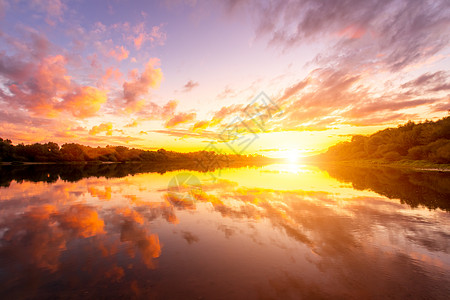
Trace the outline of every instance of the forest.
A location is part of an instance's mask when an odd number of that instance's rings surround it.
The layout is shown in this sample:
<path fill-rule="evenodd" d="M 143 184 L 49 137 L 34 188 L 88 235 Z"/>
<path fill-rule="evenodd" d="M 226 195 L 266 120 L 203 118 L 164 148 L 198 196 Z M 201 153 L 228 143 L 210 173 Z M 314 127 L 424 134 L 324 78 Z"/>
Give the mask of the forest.
<path fill-rule="evenodd" d="M 450 163 L 450 116 L 436 121 L 427 121 L 419 123 L 409 122 L 396 128 L 388 128 L 377 132 L 369 136 L 357 135 L 353 136 L 351 141 L 340 143 L 331 147 L 324 153 L 315 158 L 320 161 L 344 161 L 367 160 L 376 160 L 388 162 L 394 162 L 404 160 L 409 160 L 422 161 L 439 164 L 446 164 Z"/>
<path fill-rule="evenodd" d="M 267 161 L 271 159 L 259 155 L 222 154 L 211 151 L 202 151 L 182 153 L 160 149 L 156 151 L 143 150 L 121 146 L 91 147 L 73 143 L 67 143 L 60 146 L 54 142 L 29 144 L 27 145 L 21 144 L 13 145 L 11 140 L 0 138 L 0 162 L 11 162 L 15 163 L 26 162 L 132 162 L 182 163 L 186 162 L 197 165 L 203 169 L 208 170 L 212 168 L 225 167 L 232 165 L 243 163 L 258 163 Z"/>

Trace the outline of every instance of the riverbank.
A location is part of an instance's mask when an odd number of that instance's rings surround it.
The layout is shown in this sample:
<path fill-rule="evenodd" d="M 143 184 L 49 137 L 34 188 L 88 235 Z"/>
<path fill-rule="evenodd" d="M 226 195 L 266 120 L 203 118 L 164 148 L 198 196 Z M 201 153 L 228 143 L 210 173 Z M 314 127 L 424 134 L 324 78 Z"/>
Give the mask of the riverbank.
<path fill-rule="evenodd" d="M 427 161 L 419 160 L 403 160 L 391 162 L 384 160 L 377 160 L 360 160 L 338 161 L 333 161 L 315 160 L 308 163 L 315 164 L 330 164 L 346 166 L 361 167 L 387 167 L 409 169 L 421 171 L 429 171 L 450 172 L 450 164 L 440 164 L 432 163 Z"/>

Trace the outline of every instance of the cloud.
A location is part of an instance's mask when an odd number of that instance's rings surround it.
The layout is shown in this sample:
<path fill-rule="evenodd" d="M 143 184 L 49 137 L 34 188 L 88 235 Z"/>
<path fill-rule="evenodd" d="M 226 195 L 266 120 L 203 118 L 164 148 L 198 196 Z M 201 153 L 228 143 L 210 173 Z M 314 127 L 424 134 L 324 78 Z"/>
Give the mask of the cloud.
<path fill-rule="evenodd" d="M 20 81 L 10 81 L 6 83 L 9 93 L 1 95 L 12 105 L 24 107 L 40 115 L 55 116 L 58 110 L 54 108 L 58 103 L 57 98 L 63 97 L 65 93 L 69 91 L 71 87 L 71 83 L 70 78 L 66 74 L 65 64 L 66 60 L 62 55 L 50 56 L 44 58 L 36 64 L 29 64 L 25 77 Z M 5 68 L 2 73 L 7 76 L 12 74 L 9 78 L 13 79 L 17 75 Z M 19 65 L 22 63 L 19 61 Z"/>
<path fill-rule="evenodd" d="M 326 64 L 367 68 L 371 66 L 383 67 L 391 71 L 397 71 L 428 58 L 447 47 L 450 35 L 447 29 L 450 24 L 449 6 L 447 0 L 441 0 L 430 2 L 426 1 L 388 0 L 373 0 L 363 1 L 355 0 L 335 2 L 331 1 L 301 0 L 278 0 L 262 3 L 255 0 L 228 0 L 225 6 L 228 11 L 235 14 L 245 11 L 251 13 L 256 21 L 255 33 L 258 38 L 267 38 L 270 45 L 287 49 L 310 42 L 321 41 L 331 45 L 327 50 L 317 55 L 315 62 L 322 65 Z"/>
<path fill-rule="evenodd" d="M 56 106 L 56 108 L 66 110 L 71 112 L 75 117 L 82 118 L 86 118 L 95 116 L 100 109 L 102 104 L 107 101 L 107 97 L 106 92 L 92 87 L 84 86 L 84 87 L 75 88 L 74 92 L 65 95 L 64 101 Z"/>
<path fill-rule="evenodd" d="M 149 42 L 152 47 L 156 45 L 161 46 L 165 44 L 166 38 L 166 33 L 162 31 L 163 24 L 161 24 L 158 26 L 153 26 L 150 32 L 145 31 L 145 23 L 141 23 L 133 27 L 132 33 L 129 37 L 133 42 L 134 46 L 139 51 L 144 43 Z"/>
<path fill-rule="evenodd" d="M 166 121 L 174 117 L 178 102 L 175 100 L 170 100 L 165 104 L 161 106 L 153 102 L 144 103 L 143 101 L 137 103 L 141 104 L 140 110 L 136 111 L 136 115 L 138 118 L 129 123 L 124 126 L 130 128 L 133 127 L 137 127 L 141 123 L 145 121 L 157 120 L 161 120 Z"/>
<path fill-rule="evenodd" d="M 83 205 L 79 205 L 69 206 L 66 210 L 59 211 L 56 206 L 50 204 L 46 204 L 32 207 L 22 214 L 18 216 L 12 216 L 6 220 L 2 220 L 2 225 L 8 224 L 8 229 L 2 237 L 2 246 L 0 250 L 2 254 L 13 253 L 16 260 L 24 264 L 28 267 L 35 267 L 42 268 L 53 271 L 57 270 L 60 264 L 61 250 L 66 248 L 68 242 L 77 238 L 84 238 L 105 233 L 104 228 L 104 222 L 99 216 L 95 209 L 89 206 Z"/>
<path fill-rule="evenodd" d="M 63 14 L 64 12 L 67 8 L 65 4 L 60 0 L 31 0 L 31 6 L 40 12 L 44 12 L 46 15 L 45 21 L 50 25 L 54 26 L 56 24 L 55 19 L 59 21 L 62 21 Z"/>
<path fill-rule="evenodd" d="M 208 127 L 209 123 L 208 121 L 199 121 L 195 123 L 192 128 L 193 131 L 197 131 L 205 129 Z"/>
<path fill-rule="evenodd" d="M 197 113 L 180 113 L 174 116 L 166 122 L 165 127 L 167 128 L 171 128 L 183 123 L 191 122 L 191 121 L 195 120 L 196 114 Z"/>
<path fill-rule="evenodd" d="M 35 115 L 55 118 L 61 113 L 71 114 L 75 117 L 81 119 L 94 116 L 107 100 L 105 91 L 92 87 L 80 85 L 72 79 L 67 70 L 68 58 L 62 55 L 49 55 L 52 46 L 45 37 L 29 29 L 25 31 L 30 40 L 19 44 L 15 39 L 3 36 L 8 44 L 15 48 L 16 54 L 8 56 L 4 52 L 0 52 L 0 74 L 4 88 L 0 90 L 0 98 L 14 108 L 24 108 Z"/>
<path fill-rule="evenodd" d="M 16 57 L 8 57 L 3 51 L 0 55 L 0 74 L 2 74 L 6 77 L 9 78 L 13 81 L 23 81 L 26 77 L 29 70 L 33 67 L 32 63 L 21 61 Z"/>
<path fill-rule="evenodd" d="M 447 100 L 441 103 L 437 103 L 436 105 L 432 106 L 433 111 L 436 112 L 445 112 L 449 113 L 450 111 L 450 98 L 447 98 Z"/>
<path fill-rule="evenodd" d="M 116 49 L 111 49 L 108 53 L 109 56 L 114 58 L 118 61 L 121 61 L 129 57 L 129 51 L 127 50 L 122 46 L 118 47 L 117 45 L 115 48 Z"/>
<path fill-rule="evenodd" d="M 192 130 L 186 129 L 166 129 L 164 130 L 152 130 L 151 132 L 163 134 L 179 138 L 184 138 L 188 137 L 199 138 L 218 139 L 218 134 L 215 132 L 208 131 L 196 132 L 192 132 Z"/>
<path fill-rule="evenodd" d="M 226 86 L 223 91 L 218 94 L 217 97 L 217 98 L 222 99 L 230 98 L 231 97 L 235 97 L 237 95 L 237 91 L 236 91 L 228 86 Z"/>
<path fill-rule="evenodd" d="M 189 245 L 199 241 L 199 237 L 196 235 L 188 231 L 181 231 L 182 238 L 186 240 L 186 241 Z"/>
<path fill-rule="evenodd" d="M 137 120 L 133 120 L 132 122 L 125 125 L 124 127 L 128 127 L 129 128 L 133 127 L 137 127 L 139 123 Z"/>
<path fill-rule="evenodd" d="M 121 226 L 120 238 L 121 242 L 127 242 L 136 248 L 141 253 L 143 261 L 148 268 L 154 268 L 155 266 L 154 258 L 158 258 L 161 254 L 161 245 L 157 234 L 151 234 L 147 228 L 148 227 L 140 227 L 138 223 L 134 220 L 132 216 L 126 216 L 124 221 Z M 129 249 L 132 253 L 133 253 L 133 249 Z"/>
<path fill-rule="evenodd" d="M 305 79 L 300 81 L 292 86 L 285 89 L 283 96 L 278 100 L 281 102 L 282 102 L 287 99 L 289 99 L 289 98 L 297 93 L 307 86 L 309 82 L 309 78 L 305 78 Z"/>
<path fill-rule="evenodd" d="M 396 116 L 399 121 L 418 118 L 415 113 L 407 113 L 402 110 L 418 108 L 422 106 L 430 107 L 434 104 L 444 102 L 447 98 L 438 93 L 445 90 L 447 82 L 446 72 L 442 71 L 422 75 L 400 86 L 391 82 L 385 82 L 385 87 L 381 90 L 377 90 L 371 85 L 372 78 L 370 73 L 359 71 L 329 67 L 330 68 L 319 68 L 312 71 L 305 77 L 284 90 L 276 101 L 284 110 L 282 117 L 269 120 L 271 124 L 270 129 L 280 128 L 282 130 L 321 130 L 334 127 L 340 124 L 365 125 L 378 125 L 395 121 Z M 433 106 L 440 110 L 446 106 Z M 403 92 L 401 88 L 409 90 Z"/>
<path fill-rule="evenodd" d="M 228 117 L 231 116 L 241 113 L 244 108 L 245 107 L 241 104 L 232 104 L 234 105 L 225 106 L 223 107 L 219 110 L 215 112 L 211 121 L 211 124 L 217 124 Z"/>
<path fill-rule="evenodd" d="M 200 85 L 199 84 L 198 82 L 195 82 L 191 80 L 189 80 L 183 87 L 183 92 L 189 92 L 196 87 Z"/>
<path fill-rule="evenodd" d="M 163 106 L 160 113 L 163 118 L 166 118 L 172 115 L 174 115 L 178 102 L 175 100 L 170 100 Z"/>
<path fill-rule="evenodd" d="M 89 132 L 90 135 L 96 135 L 105 131 L 106 135 L 112 135 L 113 131 L 112 130 L 113 126 L 111 122 L 107 122 L 109 123 L 101 123 L 101 124 L 97 126 L 93 126 L 91 130 Z"/>
<path fill-rule="evenodd" d="M 8 7 L 8 3 L 4 0 L 0 0 L 0 21 L 3 18 Z"/>
<path fill-rule="evenodd" d="M 105 233 L 104 228 L 104 222 L 99 216 L 96 210 L 90 206 L 82 205 L 72 205 L 68 210 L 56 217 L 61 227 L 66 230 L 70 230 L 76 232 L 76 235 L 84 238 L 89 237 L 96 235 Z"/>
<path fill-rule="evenodd" d="M 450 90 L 450 82 L 448 79 L 450 76 L 450 72 L 444 71 L 439 71 L 432 73 L 426 73 L 420 76 L 413 80 L 409 81 L 401 86 L 401 88 L 410 88 L 412 91 L 417 92 L 421 90 L 424 92 L 433 92 L 446 91 Z"/>
<path fill-rule="evenodd" d="M 347 113 L 343 114 L 344 116 L 357 117 L 365 117 L 370 115 L 373 113 L 379 113 L 389 111 L 395 111 L 403 109 L 417 107 L 423 105 L 429 105 L 439 100 L 437 99 L 421 99 L 401 101 L 393 101 L 391 99 L 383 101 L 377 100 L 371 102 L 363 103 L 362 105 L 354 108 L 348 111 Z"/>
<path fill-rule="evenodd" d="M 123 98 L 124 96 L 126 106 L 130 106 L 131 107 L 136 104 L 140 97 L 147 94 L 150 88 L 158 88 L 163 78 L 162 72 L 160 68 L 155 68 L 155 66 L 159 64 L 159 60 L 155 58 L 151 58 L 147 63 L 143 72 L 140 76 L 135 76 L 129 81 L 123 82 Z"/>
<path fill-rule="evenodd" d="M 119 81 L 122 76 L 122 74 L 119 69 L 112 67 L 110 67 L 106 69 L 105 74 L 101 77 L 100 84 L 102 86 L 106 85 L 108 81 L 112 80 L 111 79 L 117 82 L 119 82 Z"/>

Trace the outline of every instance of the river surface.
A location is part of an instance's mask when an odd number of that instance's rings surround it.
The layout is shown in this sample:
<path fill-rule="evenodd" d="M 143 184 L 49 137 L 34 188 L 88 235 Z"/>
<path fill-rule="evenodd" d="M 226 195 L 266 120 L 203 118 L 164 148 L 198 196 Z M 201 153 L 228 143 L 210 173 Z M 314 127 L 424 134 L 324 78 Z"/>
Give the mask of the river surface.
<path fill-rule="evenodd" d="M 199 172 L 158 167 L 143 168 L 136 165 L 113 164 L 93 166 L 0 166 L 0 299 L 9 299 L 314 299 L 448 299 L 450 290 L 450 173 L 408 171 L 385 168 L 361 168 L 283 164 Z"/>

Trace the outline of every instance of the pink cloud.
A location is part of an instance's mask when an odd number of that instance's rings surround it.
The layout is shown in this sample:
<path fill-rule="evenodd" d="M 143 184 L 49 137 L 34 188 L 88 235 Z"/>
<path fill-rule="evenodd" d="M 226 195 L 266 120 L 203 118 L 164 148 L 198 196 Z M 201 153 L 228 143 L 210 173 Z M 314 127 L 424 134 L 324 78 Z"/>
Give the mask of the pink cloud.
<path fill-rule="evenodd" d="M 176 100 L 170 100 L 162 107 L 161 112 L 161 116 L 164 118 L 166 118 L 174 114 L 178 103 Z"/>
<path fill-rule="evenodd" d="M 138 119 L 134 120 L 130 123 L 125 126 L 127 127 L 135 127 L 140 123 L 144 121 L 155 120 L 167 120 L 173 117 L 175 113 L 178 103 L 176 100 L 171 100 L 162 106 L 161 106 L 153 102 L 148 102 L 143 105 L 141 110 L 136 112 Z"/>
<path fill-rule="evenodd" d="M 134 39 L 134 44 L 137 50 L 139 50 L 141 47 L 144 40 L 144 35 L 145 34 L 141 33 L 135 38 Z"/>
<path fill-rule="evenodd" d="M 9 100 L 10 104 L 14 106 L 22 106 L 37 114 L 42 115 L 55 116 L 56 111 L 55 107 L 58 103 L 57 99 L 63 97 L 65 93 L 69 91 L 71 87 L 71 82 L 70 78 L 66 73 L 65 64 L 66 60 L 62 55 L 50 56 L 44 58 L 35 65 L 29 63 L 25 78 L 20 82 L 10 82 L 7 86 L 11 95 L 4 95 L 5 99 Z"/>
<path fill-rule="evenodd" d="M 3 18 L 8 7 L 8 3 L 4 0 L 0 0 L 0 19 L 2 19 Z"/>
<path fill-rule="evenodd" d="M 66 9 L 66 5 L 60 0 L 31 0 L 31 6 L 41 12 L 44 12 L 46 15 L 45 21 L 50 25 L 54 26 L 56 24 L 55 19 L 61 22 L 63 14 Z"/>
<path fill-rule="evenodd" d="M 360 67 L 365 68 L 376 65 L 378 72 L 381 66 L 388 70 L 395 72 L 426 60 L 447 47 L 449 42 L 448 29 L 449 25 L 448 10 L 448 1 L 444 0 L 410 2 L 406 1 L 372 0 L 327 1 L 307 0 L 292 1 L 276 0 L 265 3 L 255 0 L 231 0 L 223 2 L 230 13 L 240 14 L 246 11 L 250 11 L 256 25 L 255 32 L 258 38 L 266 38 L 269 45 L 286 49 L 303 44 L 310 41 L 324 41 L 332 43 L 325 51 L 317 55 L 315 62 L 322 66 L 337 65 L 355 70 Z"/>
<path fill-rule="evenodd" d="M 155 66 L 159 64 L 159 60 L 155 58 L 151 58 L 145 66 L 145 70 L 140 75 L 136 74 L 133 75 L 130 81 L 124 82 L 123 87 L 123 96 L 125 100 L 127 107 L 135 108 L 138 101 L 140 97 L 148 93 L 150 88 L 158 88 L 163 78 L 162 70 Z"/>
<path fill-rule="evenodd" d="M 162 31 L 163 24 L 157 26 L 153 26 L 150 32 L 147 32 L 145 28 L 145 23 L 140 23 L 132 28 L 131 33 L 128 38 L 128 39 L 132 41 L 136 49 L 139 51 L 144 43 L 149 42 L 151 46 L 160 46 L 164 45 L 166 38 L 166 33 Z M 125 27 L 125 31 L 130 31 L 129 27 Z"/>
<path fill-rule="evenodd" d="M 6 80 L 4 82 L 5 89 L 0 92 L 0 96 L 11 106 L 17 108 L 24 108 L 36 115 L 54 118 L 62 112 L 70 113 L 77 118 L 84 118 L 93 116 L 97 113 L 101 106 L 107 99 L 106 92 L 92 87 L 79 85 L 73 81 L 66 68 L 67 58 L 61 55 L 46 55 L 42 52 L 38 52 L 27 60 L 26 57 L 19 57 L 19 54 L 12 57 L 0 52 L 0 72 Z M 18 66 L 24 68 L 21 70 L 16 69 Z M 40 42 L 46 39 L 39 38 Z M 43 48 L 48 46 L 39 46 Z M 36 43 L 43 45 L 41 42 Z"/>
<path fill-rule="evenodd" d="M 100 83 L 102 86 L 106 84 L 107 84 L 108 81 L 113 80 L 117 82 L 119 82 L 119 81 L 122 76 L 122 74 L 119 69 L 113 67 L 109 67 L 105 72 L 100 81 Z"/>
<path fill-rule="evenodd" d="M 109 56 L 114 58 L 118 61 L 121 61 L 129 57 L 129 51 L 122 46 L 116 46 L 115 49 L 111 49 L 108 53 Z"/>
<path fill-rule="evenodd" d="M 365 29 L 361 27 L 351 25 L 339 31 L 338 34 L 339 37 L 345 37 L 351 39 L 358 39 L 362 37 L 366 32 L 366 30 Z"/>

